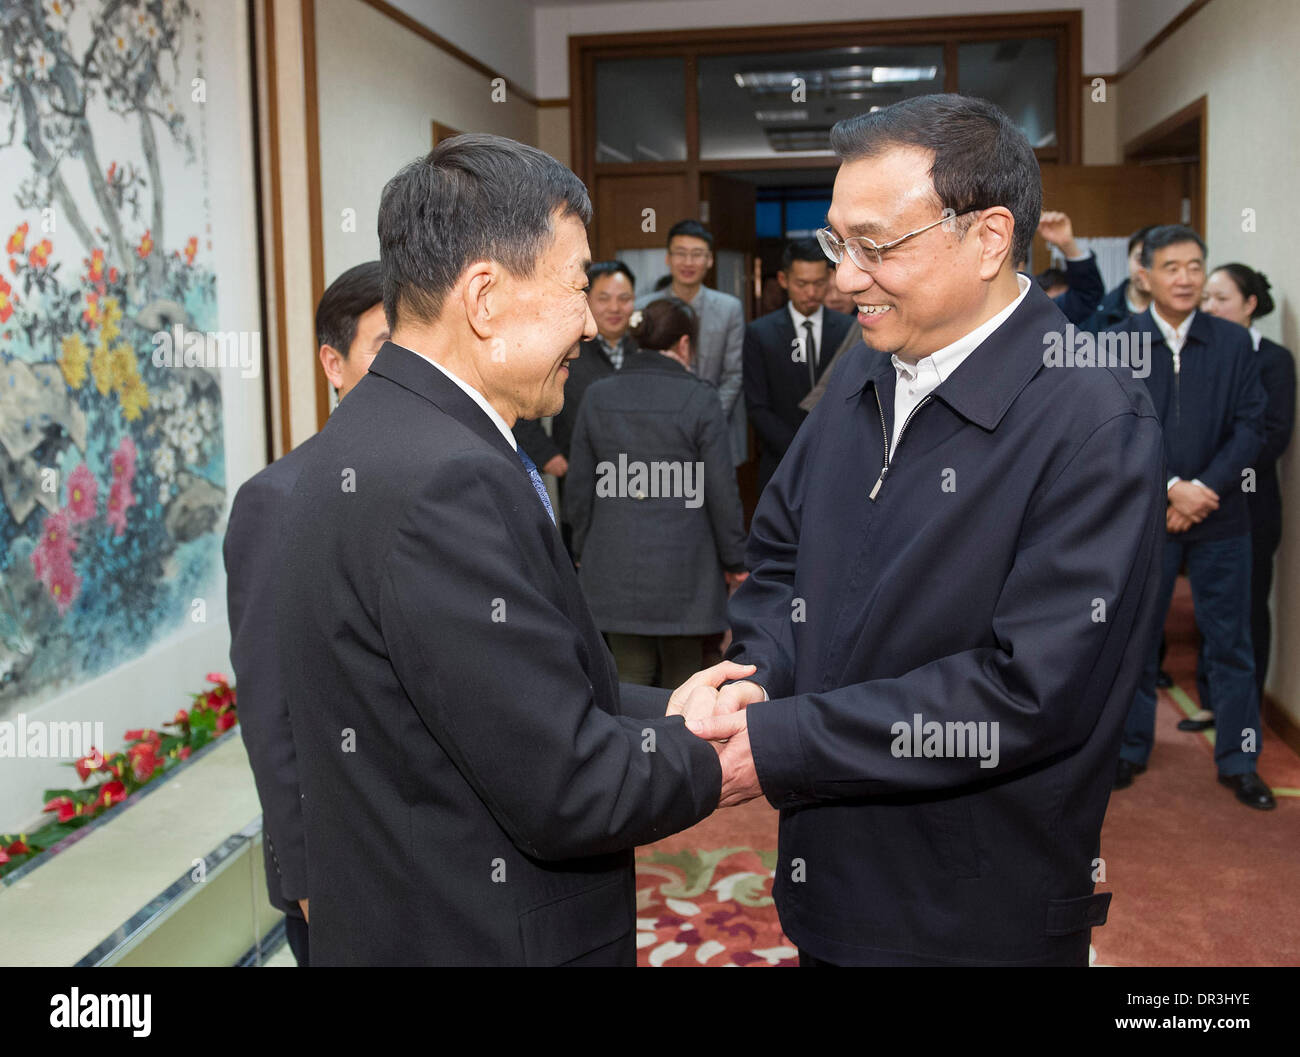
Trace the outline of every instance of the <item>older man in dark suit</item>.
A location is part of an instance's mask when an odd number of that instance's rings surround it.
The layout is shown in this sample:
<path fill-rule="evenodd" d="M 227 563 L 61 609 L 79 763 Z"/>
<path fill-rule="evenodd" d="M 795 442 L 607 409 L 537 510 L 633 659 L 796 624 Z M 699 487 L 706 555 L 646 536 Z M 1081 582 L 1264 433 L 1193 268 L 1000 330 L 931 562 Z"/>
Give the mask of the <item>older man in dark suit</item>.
<path fill-rule="evenodd" d="M 788 304 L 750 323 L 745 332 L 743 350 L 745 407 L 758 437 L 760 450 L 758 488 L 762 492 L 807 414 L 799 405 L 821 379 L 847 334 L 854 329 L 854 318 L 822 306 L 832 276 L 825 256 L 814 238 L 790 241 L 784 249 L 778 280 L 789 296 Z"/>
<path fill-rule="evenodd" d="M 697 723 L 702 735 L 730 738 L 721 756 L 724 774 L 744 773 L 737 801 L 761 793 L 782 812 L 774 894 L 783 925 L 807 964 L 1088 964 L 1090 928 L 1104 923 L 1110 894 L 1094 891 L 1100 831 L 1124 721 L 1154 619 L 1164 508 L 1161 432 L 1149 396 L 1129 372 L 1108 367 L 1048 367 L 1046 357 L 1065 334 L 1066 319 L 1042 291 L 1015 270 L 1039 219 L 1042 183 L 1031 145 L 1002 110 L 978 98 L 936 94 L 914 98 L 837 124 L 830 141 L 842 160 L 822 241 L 837 266 L 836 281 L 857 303 L 866 345 L 848 354 L 757 505 L 747 555 L 751 575 L 732 597 L 733 656 L 757 664 L 756 679 L 724 688 L 719 710 L 752 704 Z"/>
<path fill-rule="evenodd" d="M 286 937 L 300 967 L 309 965 L 309 902 L 299 771 L 286 697 L 281 683 L 275 617 L 275 583 L 282 556 L 281 513 L 314 438 L 309 439 L 244 483 L 233 502 L 223 549 L 226 568 L 232 663 L 239 691 L 240 725 L 263 812 L 263 842 L 270 903 L 286 915 Z M 343 272 L 322 295 L 315 317 L 318 358 L 340 401 L 364 375 L 389 332 L 383 310 L 380 263 L 372 260 Z"/>
<path fill-rule="evenodd" d="M 568 361 L 596 330 L 586 299 L 588 196 L 576 176 L 542 151 L 494 135 L 462 135 L 447 140 L 388 182 L 378 213 L 385 309 L 393 337 L 311 447 L 286 510 L 278 612 L 283 671 L 303 782 L 314 965 L 635 964 L 633 847 L 689 826 L 713 811 L 722 791 L 717 750 L 689 733 L 678 713 L 701 696 L 709 707 L 730 666 L 699 674 L 676 692 L 619 687 L 610 655 L 586 607 L 536 466 L 516 447 L 510 427 L 519 419 L 552 415 L 561 408 Z"/>

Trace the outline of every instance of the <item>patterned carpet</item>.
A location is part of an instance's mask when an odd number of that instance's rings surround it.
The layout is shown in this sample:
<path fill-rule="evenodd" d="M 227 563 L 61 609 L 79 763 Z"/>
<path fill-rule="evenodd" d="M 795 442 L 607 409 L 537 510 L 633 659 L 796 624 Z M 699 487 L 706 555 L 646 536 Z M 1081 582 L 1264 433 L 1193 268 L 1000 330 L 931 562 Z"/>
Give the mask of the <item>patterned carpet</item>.
<path fill-rule="evenodd" d="M 1271 731 L 1265 729 L 1259 770 L 1278 793 L 1278 810 L 1265 813 L 1245 808 L 1214 780 L 1211 737 L 1177 732 L 1176 721 L 1195 708 L 1196 631 L 1186 579 L 1179 582 L 1167 624 L 1168 668 L 1177 682 L 1174 693 L 1160 692 L 1155 747 L 1150 769 L 1131 789 L 1112 795 L 1101 839 L 1108 874 L 1097 890 L 1114 892 L 1108 925 L 1093 931 L 1094 965 L 1300 965 L 1300 916 L 1295 911 L 1293 879 L 1300 871 L 1300 758 Z M 763 799 L 717 813 L 690 829 L 637 851 L 639 965 L 645 966 L 796 966 L 798 952 L 783 934 L 770 893 L 777 848 L 777 813 Z"/>
<path fill-rule="evenodd" d="M 649 850 L 637 859 L 637 899 L 638 963 L 643 966 L 796 966 L 797 951 L 782 934 L 770 891 L 777 852 L 731 847 L 709 851 L 685 850 L 677 852 Z"/>

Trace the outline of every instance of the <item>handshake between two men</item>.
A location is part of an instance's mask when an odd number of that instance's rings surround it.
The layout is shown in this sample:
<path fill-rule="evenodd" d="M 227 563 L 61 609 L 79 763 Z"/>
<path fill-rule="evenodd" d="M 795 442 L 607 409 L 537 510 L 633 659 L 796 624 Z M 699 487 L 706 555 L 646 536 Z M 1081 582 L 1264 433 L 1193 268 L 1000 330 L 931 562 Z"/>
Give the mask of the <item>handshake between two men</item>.
<path fill-rule="evenodd" d="M 756 672 L 756 666 L 724 661 L 691 676 L 671 694 L 666 715 L 681 715 L 691 732 L 710 743 L 718 754 L 722 772 L 722 784 L 718 807 L 736 806 L 758 797 L 761 792 L 747 732 L 746 709 L 750 703 L 766 700 L 764 688 L 747 679 Z"/>

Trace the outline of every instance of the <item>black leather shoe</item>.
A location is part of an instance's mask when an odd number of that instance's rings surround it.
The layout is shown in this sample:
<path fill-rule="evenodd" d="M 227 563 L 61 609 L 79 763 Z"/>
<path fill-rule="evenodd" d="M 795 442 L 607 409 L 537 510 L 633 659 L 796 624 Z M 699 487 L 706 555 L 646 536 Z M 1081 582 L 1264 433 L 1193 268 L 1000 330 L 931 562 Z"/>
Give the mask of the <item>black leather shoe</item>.
<path fill-rule="evenodd" d="M 1177 724 L 1177 730 L 1187 732 L 1197 732 L 1212 728 L 1215 724 L 1214 714 L 1206 710 L 1202 710 L 1195 715 L 1181 720 Z"/>
<path fill-rule="evenodd" d="M 1244 774 L 1231 776 L 1219 776 L 1220 783 L 1232 788 L 1237 799 L 1248 806 L 1261 810 L 1273 810 L 1276 806 L 1276 801 L 1271 791 L 1255 772 L 1249 772 Z"/>
<path fill-rule="evenodd" d="M 1145 765 L 1137 764 L 1122 758 L 1117 762 L 1116 774 L 1113 789 L 1123 789 L 1131 786 L 1135 775 L 1143 773 L 1146 769 Z"/>
<path fill-rule="evenodd" d="M 1172 678 L 1164 669 L 1159 669 L 1156 681 L 1156 687 L 1163 689 L 1168 689 L 1174 685 Z"/>

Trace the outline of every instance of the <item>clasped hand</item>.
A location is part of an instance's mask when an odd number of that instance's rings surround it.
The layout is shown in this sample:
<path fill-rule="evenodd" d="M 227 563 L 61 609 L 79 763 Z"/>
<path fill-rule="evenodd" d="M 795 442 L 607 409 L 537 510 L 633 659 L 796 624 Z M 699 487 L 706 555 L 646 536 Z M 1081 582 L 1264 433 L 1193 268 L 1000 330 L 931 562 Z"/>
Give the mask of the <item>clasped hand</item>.
<path fill-rule="evenodd" d="M 718 754 L 722 772 L 722 786 L 718 807 L 734 806 L 753 799 L 761 794 L 748 737 L 746 709 L 749 704 L 765 699 L 762 687 L 745 679 L 756 671 L 755 666 L 725 661 L 695 674 L 674 692 L 669 701 L 667 715 L 682 715 L 693 733 L 711 743 Z"/>

